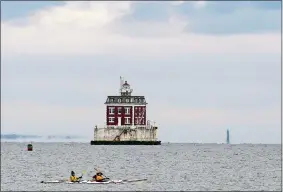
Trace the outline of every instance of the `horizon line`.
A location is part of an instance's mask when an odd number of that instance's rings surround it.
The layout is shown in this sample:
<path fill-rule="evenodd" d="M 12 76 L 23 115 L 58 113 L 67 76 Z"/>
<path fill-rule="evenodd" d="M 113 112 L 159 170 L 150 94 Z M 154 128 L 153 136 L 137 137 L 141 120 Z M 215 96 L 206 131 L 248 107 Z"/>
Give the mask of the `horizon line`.
<path fill-rule="evenodd" d="M 228 144 L 224 142 L 222 143 L 212 143 L 206 142 L 208 143 L 188 142 L 161 142 L 161 145 L 176 144 L 186 144 L 203 145 L 211 144 L 216 145 L 231 145 L 229 146 L 236 145 L 282 145 L 282 143 L 232 143 Z M 84 141 L 28 141 L 15 141 L 17 140 L 11 141 L 14 139 L 8 139 L 4 141 L 1 138 L 1 143 L 86 143 L 90 144 L 90 142 Z M 133 145 L 131 146 L 135 146 L 137 145 Z M 111 146 L 110 144 L 109 146 Z M 152 146 L 151 144 L 150 146 Z"/>

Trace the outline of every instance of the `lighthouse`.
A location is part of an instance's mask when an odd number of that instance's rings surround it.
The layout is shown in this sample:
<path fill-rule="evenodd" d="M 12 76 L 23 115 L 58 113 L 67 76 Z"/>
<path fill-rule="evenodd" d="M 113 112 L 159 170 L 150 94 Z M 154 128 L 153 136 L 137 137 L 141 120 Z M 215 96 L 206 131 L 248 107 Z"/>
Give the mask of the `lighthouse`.
<path fill-rule="evenodd" d="M 121 83 L 120 88 L 120 95 L 118 96 L 108 96 L 108 97 L 105 103 L 106 105 L 106 122 L 108 128 L 115 127 L 131 126 L 133 128 L 138 125 L 141 127 L 146 125 L 146 106 L 147 104 L 144 96 L 132 96 L 133 89 L 130 88 L 130 84 L 126 81 L 124 83 L 121 77 L 120 78 Z"/>
<path fill-rule="evenodd" d="M 107 96 L 106 102 L 104 103 L 106 107 L 106 114 L 105 118 L 106 126 L 98 129 L 97 125 L 94 129 L 94 140 L 90 142 L 93 145 L 116 145 L 120 144 L 127 145 L 160 145 L 162 141 L 157 141 L 156 135 L 157 133 L 157 126 L 151 125 L 151 121 L 147 119 L 146 111 L 147 104 L 145 96 L 137 96 L 133 95 L 133 90 L 130 84 L 121 77 L 120 78 L 120 82 L 119 95 Z"/>
<path fill-rule="evenodd" d="M 230 137 L 229 130 L 227 128 L 226 137 L 226 144 L 230 144 Z"/>

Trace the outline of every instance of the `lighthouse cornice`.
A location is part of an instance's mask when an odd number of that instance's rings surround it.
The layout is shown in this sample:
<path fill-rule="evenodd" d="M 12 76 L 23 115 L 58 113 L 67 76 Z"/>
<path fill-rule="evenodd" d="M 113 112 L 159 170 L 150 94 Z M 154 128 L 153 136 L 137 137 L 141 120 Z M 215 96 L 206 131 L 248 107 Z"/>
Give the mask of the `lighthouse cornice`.
<path fill-rule="evenodd" d="M 149 103 L 142 104 L 138 104 L 128 103 L 105 103 L 105 105 L 110 106 L 122 106 L 120 107 L 125 106 L 127 107 L 128 106 L 145 106 Z"/>
<path fill-rule="evenodd" d="M 147 103 L 144 96 L 108 96 L 106 102 L 103 104 L 127 104 L 136 105 L 134 104 L 141 105 L 146 105 Z"/>

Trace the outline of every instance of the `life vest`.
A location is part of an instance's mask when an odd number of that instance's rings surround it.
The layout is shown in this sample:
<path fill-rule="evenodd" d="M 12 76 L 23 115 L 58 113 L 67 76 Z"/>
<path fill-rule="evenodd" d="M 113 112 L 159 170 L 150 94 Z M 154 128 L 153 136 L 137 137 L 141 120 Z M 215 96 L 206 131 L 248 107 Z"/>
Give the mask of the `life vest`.
<path fill-rule="evenodd" d="M 76 182 L 78 180 L 76 176 L 70 176 L 70 181 L 72 182 Z"/>
<path fill-rule="evenodd" d="M 103 179 L 103 177 L 98 175 L 95 175 L 95 180 L 98 181 L 102 181 Z"/>

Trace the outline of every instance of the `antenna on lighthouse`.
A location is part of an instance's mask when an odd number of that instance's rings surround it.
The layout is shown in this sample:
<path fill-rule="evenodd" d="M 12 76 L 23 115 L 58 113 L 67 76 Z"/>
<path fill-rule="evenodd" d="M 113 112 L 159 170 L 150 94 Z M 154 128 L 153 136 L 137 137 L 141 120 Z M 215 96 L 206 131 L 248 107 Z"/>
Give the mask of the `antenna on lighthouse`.
<path fill-rule="evenodd" d="M 123 79 L 121 75 L 120 77 L 120 93 L 122 91 L 122 87 L 124 82 L 123 83 Z"/>

